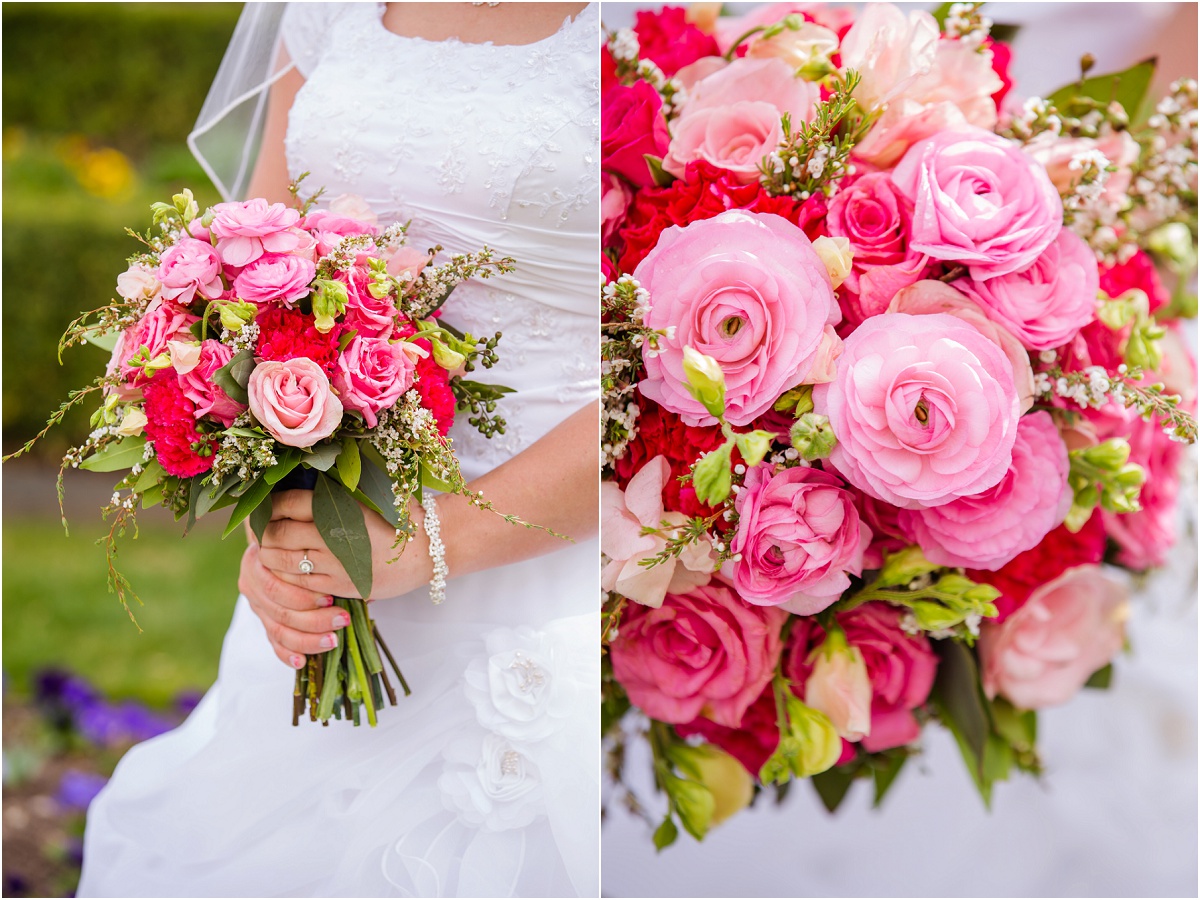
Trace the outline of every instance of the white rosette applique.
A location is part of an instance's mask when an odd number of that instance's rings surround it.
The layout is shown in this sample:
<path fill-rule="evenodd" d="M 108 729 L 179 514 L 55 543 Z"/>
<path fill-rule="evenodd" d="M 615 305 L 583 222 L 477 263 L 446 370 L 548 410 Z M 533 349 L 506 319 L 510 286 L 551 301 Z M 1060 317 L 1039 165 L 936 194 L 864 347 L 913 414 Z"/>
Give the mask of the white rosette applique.
<path fill-rule="evenodd" d="M 501 736 L 493 733 L 477 733 L 454 738 L 444 752 L 444 766 L 438 784 L 447 806 L 458 813 L 459 819 L 468 825 L 495 832 L 526 827 L 544 813 L 543 791 L 537 768 Z"/>

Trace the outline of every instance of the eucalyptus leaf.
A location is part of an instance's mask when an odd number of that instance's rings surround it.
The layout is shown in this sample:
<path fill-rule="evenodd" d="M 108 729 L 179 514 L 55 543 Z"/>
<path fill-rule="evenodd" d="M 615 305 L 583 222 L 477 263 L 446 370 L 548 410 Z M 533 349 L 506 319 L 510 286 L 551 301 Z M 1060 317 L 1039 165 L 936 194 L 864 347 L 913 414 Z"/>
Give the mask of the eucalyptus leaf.
<path fill-rule="evenodd" d="M 395 500 L 392 490 L 392 481 L 388 475 L 372 461 L 372 453 L 362 452 L 360 480 L 358 487 L 358 493 L 370 500 L 372 507 L 394 527 L 399 525 L 400 517 L 395 507 Z"/>
<path fill-rule="evenodd" d="M 434 475 L 423 462 L 421 465 L 421 485 L 442 493 L 453 493 L 453 488 L 448 484 Z"/>
<path fill-rule="evenodd" d="M 678 837 L 678 828 L 669 814 L 658 827 L 653 834 L 653 840 L 656 850 L 660 851 L 675 843 Z"/>
<path fill-rule="evenodd" d="M 853 775 L 846 771 L 844 767 L 835 767 L 812 776 L 811 781 L 822 803 L 830 814 L 835 812 L 845 797 L 853 780 Z"/>
<path fill-rule="evenodd" d="M 261 545 L 265 529 L 271 520 L 273 509 L 273 501 L 269 498 L 261 503 L 250 513 L 249 522 L 251 528 L 259 544 Z"/>
<path fill-rule="evenodd" d="M 945 22 L 949 16 L 954 3 L 950 2 L 945 2 L 936 7 L 931 14 L 937 24 L 939 31 L 945 31 Z"/>
<path fill-rule="evenodd" d="M 351 493 L 356 490 L 360 479 L 361 469 L 361 461 L 357 441 L 351 438 L 345 441 L 341 452 L 337 458 L 337 472 L 342 483 Z"/>
<path fill-rule="evenodd" d="M 874 797 L 872 805 L 875 809 L 880 807 L 885 797 L 908 758 L 908 754 L 904 752 L 895 752 L 876 758 L 881 764 L 873 768 L 872 773 L 874 784 Z"/>
<path fill-rule="evenodd" d="M 190 479 L 188 490 L 189 494 L 189 498 L 187 506 L 187 520 L 184 530 L 185 536 L 195 524 L 197 515 L 196 511 L 203 486 L 201 476 L 195 476 Z"/>
<path fill-rule="evenodd" d="M 235 487 L 241 483 L 235 478 L 226 478 L 219 486 L 205 485 L 198 495 L 195 510 L 197 518 L 202 517 L 217 507 L 218 502 L 224 497 Z"/>
<path fill-rule="evenodd" d="M 1019 751 L 1031 751 L 1035 747 L 1037 732 L 1037 715 L 1035 710 L 1019 710 L 1003 698 L 997 697 L 992 703 L 992 721 L 996 733 Z"/>
<path fill-rule="evenodd" d="M 1066 85 L 1050 94 L 1046 99 L 1061 111 L 1066 110 L 1074 98 L 1084 97 L 1106 104 L 1113 100 L 1118 101 L 1131 119 L 1136 116 L 1146 96 L 1157 65 L 1156 58 L 1148 58 L 1120 72 L 1088 77 L 1079 82 Z"/>
<path fill-rule="evenodd" d="M 342 442 L 334 440 L 327 443 L 318 444 L 312 447 L 310 452 L 302 457 L 302 461 L 308 466 L 323 472 L 328 471 L 335 463 L 342 450 Z"/>
<path fill-rule="evenodd" d="M 89 471 L 100 472 L 109 472 L 127 469 L 142 461 L 145 450 L 146 441 L 145 437 L 127 437 L 113 444 L 110 444 L 81 462 L 80 467 Z"/>
<path fill-rule="evenodd" d="M 288 448 L 272 467 L 264 473 L 264 477 L 268 484 L 273 485 L 277 484 L 301 462 L 302 456 L 300 451 L 295 448 Z"/>
<path fill-rule="evenodd" d="M 157 459 L 152 459 L 146 464 L 134 485 L 134 491 L 143 492 L 152 486 L 159 483 L 165 474 L 165 470 Z"/>
<path fill-rule="evenodd" d="M 358 504 L 342 485 L 326 475 L 318 478 L 314 487 L 312 504 L 314 524 L 329 549 L 341 563 L 363 599 L 368 599 L 371 595 L 373 572 L 370 540 L 362 510 Z"/>
<path fill-rule="evenodd" d="M 272 486 L 266 482 L 265 478 L 259 476 L 240 497 L 233 511 L 223 534 L 223 538 L 228 536 L 269 496 Z"/>
<path fill-rule="evenodd" d="M 233 436 L 238 436 L 261 440 L 269 437 L 263 431 L 240 427 L 230 427 L 225 430 L 225 434 Z"/>
<path fill-rule="evenodd" d="M 970 650 L 956 641 L 941 641 L 936 643 L 940 659 L 933 695 L 946 723 L 961 741 L 965 756 L 976 778 L 982 773 L 984 752 L 990 727 L 988 713 L 982 693 L 978 668 L 974 657 Z"/>
<path fill-rule="evenodd" d="M 1110 663 L 1093 673 L 1084 684 L 1084 687 L 1098 689 L 1108 689 L 1111 685 L 1113 673 L 1113 665 Z"/>
<path fill-rule="evenodd" d="M 141 491 L 142 503 L 142 508 L 147 509 L 160 503 L 164 494 L 163 484 L 153 484 Z"/>
<path fill-rule="evenodd" d="M 227 364 L 213 373 L 212 378 L 213 383 L 222 389 L 229 398 L 243 404 L 248 403 L 248 394 L 245 388 L 245 382 L 239 381 L 235 374 L 244 363 L 248 362 L 251 369 L 253 368 L 253 356 L 251 350 L 247 349 L 234 355 Z M 248 382 L 249 372 L 246 371 L 246 378 Z"/>
<path fill-rule="evenodd" d="M 101 332 L 98 328 L 88 329 L 84 334 L 85 340 L 89 343 L 111 353 L 114 349 L 121 333 L 120 331 Z"/>

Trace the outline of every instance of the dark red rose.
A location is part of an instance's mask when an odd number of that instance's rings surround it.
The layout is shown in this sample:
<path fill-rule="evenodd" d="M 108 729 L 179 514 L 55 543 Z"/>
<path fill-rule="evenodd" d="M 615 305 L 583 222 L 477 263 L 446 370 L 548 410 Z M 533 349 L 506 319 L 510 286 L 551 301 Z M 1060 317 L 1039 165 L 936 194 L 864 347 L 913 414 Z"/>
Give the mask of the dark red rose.
<path fill-rule="evenodd" d="M 662 99 L 656 90 L 645 81 L 639 80 L 633 86 L 615 85 L 605 94 L 602 117 L 602 169 L 625 178 L 638 187 L 650 187 L 655 183 L 644 155 L 649 155 L 661 158 L 667 151 L 669 139 L 666 123 L 661 111 Z"/>
<path fill-rule="evenodd" d="M 668 77 L 672 76 L 681 68 L 703 57 L 719 55 L 720 51 L 714 38 L 686 20 L 686 11 L 680 7 L 665 7 L 659 13 L 638 11 L 634 28 L 639 43 L 639 58 L 652 60 Z"/>

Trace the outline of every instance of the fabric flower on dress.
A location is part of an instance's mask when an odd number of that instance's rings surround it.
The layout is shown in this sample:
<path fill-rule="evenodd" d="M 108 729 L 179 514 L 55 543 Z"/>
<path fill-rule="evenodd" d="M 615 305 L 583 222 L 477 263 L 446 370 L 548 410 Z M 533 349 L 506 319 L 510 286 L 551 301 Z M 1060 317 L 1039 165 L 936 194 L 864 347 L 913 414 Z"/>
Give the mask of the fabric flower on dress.
<path fill-rule="evenodd" d="M 457 812 L 461 822 L 492 832 L 524 828 L 546 812 L 543 788 L 537 768 L 508 741 L 496 733 L 459 735 L 449 743 L 443 754 L 443 770 L 437 783 L 447 809 Z"/>

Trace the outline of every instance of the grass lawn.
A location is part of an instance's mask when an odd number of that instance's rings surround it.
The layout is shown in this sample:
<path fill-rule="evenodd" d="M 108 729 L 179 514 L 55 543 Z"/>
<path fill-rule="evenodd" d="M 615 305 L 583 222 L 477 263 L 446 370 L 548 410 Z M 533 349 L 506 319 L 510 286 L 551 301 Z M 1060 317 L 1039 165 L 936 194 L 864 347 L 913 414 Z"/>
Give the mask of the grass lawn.
<path fill-rule="evenodd" d="M 93 542 L 107 530 L 94 511 L 90 518 L 74 517 L 69 539 L 55 518 L 5 515 L 3 523 L 3 666 L 11 687 L 24 691 L 30 674 L 48 664 L 75 670 L 111 697 L 133 697 L 154 705 L 167 704 L 182 690 L 205 690 L 215 679 L 221 643 L 237 596 L 236 579 L 244 539 L 237 534 L 222 542 L 215 522 L 182 538 L 182 526 L 146 517 L 137 540 L 124 539 L 119 568 L 126 573 L 146 605 L 134 608 L 141 634 L 107 588 L 104 550 Z"/>

